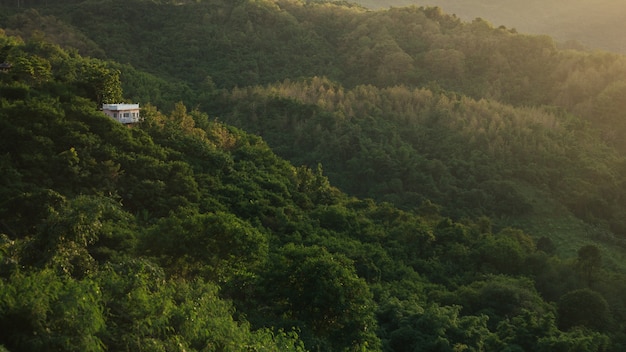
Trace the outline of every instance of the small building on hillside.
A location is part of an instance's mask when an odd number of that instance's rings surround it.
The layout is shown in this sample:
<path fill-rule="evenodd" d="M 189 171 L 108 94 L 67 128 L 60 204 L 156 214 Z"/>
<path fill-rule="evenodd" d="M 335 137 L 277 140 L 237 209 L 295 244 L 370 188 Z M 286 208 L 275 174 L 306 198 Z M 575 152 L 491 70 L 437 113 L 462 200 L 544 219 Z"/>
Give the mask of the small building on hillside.
<path fill-rule="evenodd" d="M 140 122 L 140 113 L 139 104 L 122 104 L 103 104 L 102 111 L 107 115 L 119 122 L 123 124 L 132 124 Z"/>

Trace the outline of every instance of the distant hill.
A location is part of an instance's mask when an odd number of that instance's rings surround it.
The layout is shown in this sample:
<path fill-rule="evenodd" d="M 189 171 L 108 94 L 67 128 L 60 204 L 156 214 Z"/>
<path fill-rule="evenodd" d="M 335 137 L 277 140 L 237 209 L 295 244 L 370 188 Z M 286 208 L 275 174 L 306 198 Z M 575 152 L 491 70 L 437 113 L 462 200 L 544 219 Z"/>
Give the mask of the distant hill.
<path fill-rule="evenodd" d="M 515 28 L 520 32 L 532 34 L 547 34 L 562 42 L 577 41 L 590 49 L 602 49 L 626 54 L 626 38 L 622 35 L 626 29 L 626 8 L 623 2 L 607 0 L 590 1 L 584 0 L 565 1 L 561 0 L 538 1 L 534 0 L 473 0 L 467 1 L 447 0 L 356 0 L 354 2 L 373 9 L 387 8 L 393 6 L 438 6 L 448 13 L 455 14 L 462 19 L 468 21 L 480 17 L 490 22 L 495 26 L 503 25 L 510 28 Z"/>

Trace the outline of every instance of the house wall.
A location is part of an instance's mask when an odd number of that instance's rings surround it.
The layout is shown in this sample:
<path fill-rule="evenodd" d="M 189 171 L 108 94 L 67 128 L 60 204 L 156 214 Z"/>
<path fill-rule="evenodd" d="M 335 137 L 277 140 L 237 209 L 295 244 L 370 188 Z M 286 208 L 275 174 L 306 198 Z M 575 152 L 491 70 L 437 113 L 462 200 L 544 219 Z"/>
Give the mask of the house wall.
<path fill-rule="evenodd" d="M 125 124 L 136 123 L 140 121 L 140 115 L 139 104 L 103 104 L 102 110 L 105 114 L 119 122 Z"/>

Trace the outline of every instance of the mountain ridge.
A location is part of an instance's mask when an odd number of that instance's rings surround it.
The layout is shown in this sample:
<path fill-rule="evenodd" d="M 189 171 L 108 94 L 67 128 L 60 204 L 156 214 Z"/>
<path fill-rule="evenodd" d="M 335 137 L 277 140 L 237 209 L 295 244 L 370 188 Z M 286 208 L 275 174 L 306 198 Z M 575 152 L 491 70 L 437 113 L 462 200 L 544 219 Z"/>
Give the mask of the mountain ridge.
<path fill-rule="evenodd" d="M 625 21 L 624 10 L 619 3 L 611 1 L 602 1 L 590 2 L 582 0 L 574 1 L 499 1 L 483 0 L 471 1 L 437 0 L 424 1 L 402 0 L 381 1 L 373 0 L 355 0 L 359 4 L 374 9 L 387 8 L 393 6 L 438 6 L 448 13 L 455 14 L 466 21 L 471 21 L 478 17 L 483 18 L 497 26 L 503 25 L 510 28 L 515 28 L 521 32 L 531 34 L 548 34 L 566 45 L 580 45 L 593 50 L 606 50 L 626 54 L 626 45 L 619 35 L 621 26 Z"/>

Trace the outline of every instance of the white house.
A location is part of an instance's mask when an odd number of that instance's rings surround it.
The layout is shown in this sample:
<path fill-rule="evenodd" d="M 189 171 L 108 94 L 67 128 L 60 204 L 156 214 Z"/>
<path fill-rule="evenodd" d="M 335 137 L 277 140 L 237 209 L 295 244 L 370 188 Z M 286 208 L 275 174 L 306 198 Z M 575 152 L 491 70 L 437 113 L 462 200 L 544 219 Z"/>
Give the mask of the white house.
<path fill-rule="evenodd" d="M 140 121 L 140 113 L 139 104 L 103 104 L 102 111 L 107 115 L 119 122 L 125 124 L 131 124 L 136 123 Z"/>

